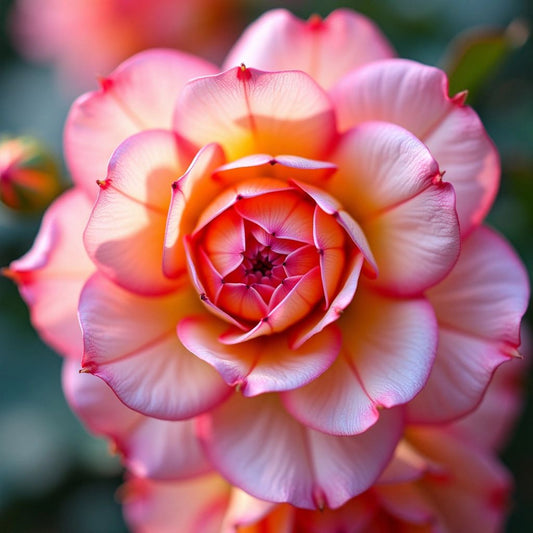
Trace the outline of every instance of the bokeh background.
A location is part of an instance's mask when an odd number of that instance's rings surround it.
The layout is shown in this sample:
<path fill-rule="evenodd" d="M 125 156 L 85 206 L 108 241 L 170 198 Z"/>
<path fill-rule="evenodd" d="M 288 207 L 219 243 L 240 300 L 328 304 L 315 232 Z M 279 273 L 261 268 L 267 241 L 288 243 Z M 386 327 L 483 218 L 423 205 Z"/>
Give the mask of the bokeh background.
<path fill-rule="evenodd" d="M 116 493 L 121 483 L 121 470 L 118 459 L 109 454 L 105 442 L 88 435 L 66 405 L 60 387 L 61 359 L 42 343 L 30 325 L 27 309 L 13 283 L 0 277 L 0 531 L 8 533 L 126 533 Z M 468 79 L 472 90 L 468 101 L 478 112 L 501 153 L 503 170 L 501 191 L 488 222 L 509 238 L 532 273 L 533 263 L 533 39 L 523 39 L 533 21 L 533 2 L 526 0 L 368 0 L 347 2 L 294 0 L 290 2 L 271 2 L 267 0 L 242 0 L 242 19 L 235 18 L 235 34 L 267 8 L 285 6 L 305 19 L 314 12 L 324 16 L 338 6 L 351 7 L 373 18 L 389 38 L 401 56 L 452 70 L 454 60 L 463 48 L 465 39 L 480 43 L 472 52 L 472 58 L 456 76 L 457 90 Z M 21 57 L 10 40 L 10 12 L 14 0 L 0 0 L 0 134 L 31 134 L 46 144 L 61 164 L 62 129 L 66 113 L 77 92 L 63 86 L 51 66 L 32 64 Z M 533 532 L 533 378 L 524 375 L 525 408 L 502 458 L 517 480 L 513 506 L 506 529 L 510 533 Z M 39 226 L 40 215 L 21 215 L 0 205 L 0 268 L 25 253 L 30 247 Z M 531 329 L 530 312 L 526 321 Z"/>

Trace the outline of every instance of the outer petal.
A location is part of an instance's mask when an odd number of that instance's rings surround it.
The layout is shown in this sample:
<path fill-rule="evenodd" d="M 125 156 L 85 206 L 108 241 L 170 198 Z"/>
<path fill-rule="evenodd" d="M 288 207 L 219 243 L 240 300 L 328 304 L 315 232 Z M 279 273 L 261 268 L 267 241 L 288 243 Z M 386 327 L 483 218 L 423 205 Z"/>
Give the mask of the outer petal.
<path fill-rule="evenodd" d="M 452 187 L 442 182 L 438 166 L 425 146 L 406 130 L 396 125 L 376 122 L 367 122 L 345 134 L 331 158 L 340 169 L 325 185 L 332 196 L 343 199 L 345 209 L 361 226 L 375 258 L 378 274 L 375 284 L 383 291 L 401 295 L 417 294 L 434 284 L 447 274 L 457 258 L 459 250 L 459 230 Z"/>
<path fill-rule="evenodd" d="M 176 281 L 165 278 L 162 267 L 165 229 L 167 212 L 171 197 L 172 183 L 186 169 L 187 159 L 181 144 L 173 133 L 161 130 L 150 130 L 131 137 L 122 144 L 112 157 L 106 179 L 100 183 L 100 192 L 85 234 L 85 242 L 88 253 L 103 273 L 125 288 L 143 294 L 160 294 L 176 288 Z"/>
<path fill-rule="evenodd" d="M 75 189 L 65 193 L 50 206 L 43 219 L 39 233 L 31 250 L 21 258 L 13 262 L 3 273 L 17 282 L 22 296 L 29 306 L 32 324 L 46 342 L 63 355 L 79 358 L 82 352 L 82 338 L 77 316 L 78 299 L 83 285 L 95 269 L 83 247 L 82 236 L 90 213 L 91 203 L 81 190 Z"/>
<path fill-rule="evenodd" d="M 512 434 L 512 430 L 517 421 L 518 416 L 524 406 L 525 382 L 529 361 L 515 358 L 498 367 L 495 372 L 488 388 L 479 406 L 470 414 L 457 420 L 449 429 L 459 435 L 461 439 L 474 443 L 479 447 L 484 447 L 492 450 L 501 451 Z"/>
<path fill-rule="evenodd" d="M 86 189 L 92 197 L 96 192 L 94 185 L 95 180 L 104 178 L 110 157 L 118 145 L 129 136 L 140 131 L 153 128 L 171 128 L 172 114 L 177 96 L 186 82 L 195 77 L 215 73 L 218 69 L 207 62 L 174 50 L 148 50 L 135 55 L 118 67 L 109 77 L 101 82 L 102 89 L 81 96 L 74 104 L 67 119 L 65 130 L 65 157 L 75 183 Z"/>
<path fill-rule="evenodd" d="M 379 485 L 374 489 L 381 507 L 401 521 L 407 522 L 411 525 L 421 527 L 426 526 L 430 532 L 442 533 L 439 527 L 434 527 L 438 520 L 438 514 L 431 502 L 424 493 L 424 491 L 414 483 L 400 483 L 392 485 Z"/>
<path fill-rule="evenodd" d="M 184 88 L 178 101 L 174 121 L 175 130 L 198 147 L 213 142 L 220 143 L 230 161 L 251 154 L 264 153 L 276 155 L 283 154 L 319 159 L 327 153 L 336 135 L 334 115 L 327 95 L 311 78 L 302 72 L 291 71 L 279 72 L 263 72 L 243 66 L 229 70 L 221 74 L 192 81 Z"/>
<path fill-rule="evenodd" d="M 323 434 L 302 426 L 283 410 L 275 395 L 264 395 L 254 398 L 245 398 L 235 395 L 231 400 L 201 419 L 201 430 L 208 456 L 215 466 L 230 482 L 256 497 L 271 501 L 285 501 L 297 506 L 307 508 L 339 507 L 350 498 L 366 490 L 375 480 L 389 459 L 397 442 L 402 426 L 402 417 L 400 411 L 390 411 L 383 415 L 375 426 L 361 435 L 350 437 L 339 437 Z"/>
<path fill-rule="evenodd" d="M 409 201 L 390 210 L 362 224 L 375 257 L 380 276 L 374 281 L 374 286 L 387 293 L 406 296 L 418 294 L 439 282 L 448 274 L 459 256 L 460 240 L 459 229 L 454 207 L 456 198 L 451 184 L 441 184 L 429 187 Z"/>
<path fill-rule="evenodd" d="M 409 406 L 410 418 L 417 421 L 443 421 L 465 414 L 477 405 L 496 367 L 514 355 L 520 342 L 519 331 L 521 318 L 527 307 L 529 292 L 527 275 L 523 266 L 508 244 L 495 233 L 485 228 L 479 228 L 464 243 L 460 259 L 448 277 L 428 292 L 428 297 L 435 308 L 440 330 L 439 349 L 434 369 L 424 390 Z"/>
<path fill-rule="evenodd" d="M 423 387 L 431 369 L 437 345 L 437 330 L 435 318 L 430 305 L 423 299 L 401 300 L 387 298 L 359 289 L 352 303 L 344 312 L 338 323 L 343 333 L 343 347 L 341 355 L 329 370 L 313 382 L 299 389 L 285 393 L 283 397 L 288 410 L 303 423 L 320 431 L 342 435 L 360 433 L 368 429 L 379 418 L 378 407 L 390 407 L 410 401 Z"/>
<path fill-rule="evenodd" d="M 69 360 L 63 365 L 63 388 L 70 406 L 92 433 L 110 438 L 117 450 L 121 454 L 126 467 L 136 475 L 163 480 L 182 478 L 198 475 L 209 471 L 209 466 L 201 449 L 195 433 L 194 420 L 180 421 L 165 421 L 145 416 L 126 407 L 103 381 L 95 376 L 77 372 L 80 364 Z"/>
<path fill-rule="evenodd" d="M 498 155 L 492 142 L 488 137 L 478 116 L 470 107 L 464 106 L 464 93 L 450 99 L 448 95 L 448 84 L 445 73 L 435 68 L 404 60 L 387 60 L 363 67 L 347 75 L 333 90 L 332 99 L 338 112 L 339 126 L 343 130 L 368 120 L 381 120 L 396 123 L 411 131 L 428 146 L 457 193 L 457 207 L 462 235 L 466 234 L 474 227 L 480 223 L 490 208 L 498 188 L 500 168 Z"/>
<path fill-rule="evenodd" d="M 315 15 L 305 23 L 284 9 L 270 11 L 251 24 L 233 48 L 224 64 L 226 69 L 244 63 L 252 67 L 270 71 L 289 70 L 300 70 L 309 74 L 323 87 L 328 89 L 343 75 L 360 65 L 380 59 L 391 57 L 395 55 L 390 45 L 377 27 L 363 15 L 344 9 L 335 10 L 323 21 Z"/>
<path fill-rule="evenodd" d="M 405 129 L 385 122 L 367 122 L 345 133 L 329 158 L 337 165 L 338 169 L 334 176 L 323 185 L 328 191 L 342 202 L 344 208 L 359 222 L 376 214 L 406 201 L 420 193 L 440 177 L 440 171 L 437 163 L 423 143 Z"/>
<path fill-rule="evenodd" d="M 272 515 L 276 514 L 276 507 L 279 511 L 280 507 L 273 503 L 258 499 L 237 488 L 233 488 L 231 492 L 231 498 L 229 503 L 220 533 L 234 533 L 244 527 L 255 524 L 261 521 L 266 517 L 267 521 L 274 519 Z M 272 531 L 272 533 L 291 533 L 292 529 L 288 527 L 289 520 L 285 520 L 280 516 L 281 520 L 286 527 L 282 532 L 278 529 L 273 529 L 272 525 L 266 529 L 266 533 Z M 257 531 L 253 527 L 251 533 Z"/>
<path fill-rule="evenodd" d="M 128 480 L 120 492 L 124 502 L 123 508 L 126 521 L 131 527 L 133 531 L 145 533 L 194 533 L 219 533 L 221 521 L 229 499 L 229 486 L 218 474 L 209 474 L 185 481 L 170 483 L 159 483 L 140 478 L 133 478 Z"/>
<path fill-rule="evenodd" d="M 373 519 L 378 509 L 376 500 L 370 491 L 368 491 L 352 499 L 338 509 L 325 509 L 317 511 L 311 511 L 299 509 L 296 510 L 296 521 L 300 531 L 305 531 L 305 533 L 338 533 L 342 532 L 351 533 L 377 533 L 383 531 L 371 529 Z"/>
<path fill-rule="evenodd" d="M 447 467 L 448 475 L 429 478 L 423 483 L 424 493 L 432 499 L 447 530 L 462 533 L 466 533 L 475 530 L 491 532 L 501 531 L 502 522 L 505 515 L 505 503 L 510 487 L 510 475 L 495 457 L 436 428 L 418 428 L 409 430 L 409 441 L 429 458 Z"/>
<path fill-rule="evenodd" d="M 176 324 L 185 313 L 198 311 L 196 296 L 185 290 L 169 296 L 149 298 L 130 293 L 113 284 L 98 273 L 86 285 L 80 299 L 80 319 L 84 336 L 84 357 L 82 363 L 85 370 L 100 377 L 109 384 L 120 399 L 131 408 L 149 416 L 172 420 L 192 417 L 214 406 L 226 397 L 229 390 L 215 371 L 188 351 L 179 341 L 175 333 Z"/>
<path fill-rule="evenodd" d="M 222 376 L 228 385 L 236 385 L 245 396 L 253 396 L 266 392 L 294 389 L 314 379 L 328 368 L 338 354 L 340 347 L 340 334 L 336 328 L 329 328 L 318 334 L 298 349 L 290 349 L 286 335 L 269 335 L 242 343 L 229 346 L 220 342 L 219 338 L 227 328 L 227 324 L 207 316 L 182 319 L 178 327 L 178 334 L 181 341 L 187 348 L 201 359 L 211 364 Z"/>

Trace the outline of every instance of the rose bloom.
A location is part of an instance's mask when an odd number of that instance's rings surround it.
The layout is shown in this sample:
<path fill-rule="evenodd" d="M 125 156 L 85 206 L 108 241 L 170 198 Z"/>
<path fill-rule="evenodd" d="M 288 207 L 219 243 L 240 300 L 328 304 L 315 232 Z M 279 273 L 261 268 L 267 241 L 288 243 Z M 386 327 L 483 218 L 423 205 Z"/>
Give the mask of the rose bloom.
<path fill-rule="evenodd" d="M 112 425 L 93 429 L 112 437 L 134 474 L 174 480 L 213 469 L 232 485 L 263 501 L 286 502 L 305 509 L 338 508 L 369 489 L 383 474 L 407 428 L 421 424 L 445 424 L 468 413 L 478 405 L 496 367 L 518 355 L 520 321 L 528 301 L 528 281 L 523 265 L 503 238 L 481 224 L 495 196 L 499 178 L 498 154 L 474 111 L 465 104 L 465 94 L 448 97 L 446 75 L 438 69 L 395 58 L 392 48 L 370 20 L 345 9 L 303 23 L 282 9 L 266 13 L 243 34 L 220 69 L 200 59 L 167 49 L 143 52 L 123 63 L 96 90 L 77 99 L 66 122 L 65 155 L 75 186 L 48 209 L 34 247 L 8 269 L 30 306 L 32 322 L 46 340 L 85 373 L 97 375 L 129 410 L 131 426 Z"/>
<path fill-rule="evenodd" d="M 14 44 L 25 57 L 33 61 L 53 63 L 65 84 L 83 89 L 90 88 L 96 75 L 104 75 L 132 54 L 151 47 L 173 47 L 202 54 L 216 60 L 221 59 L 221 51 L 226 49 L 243 25 L 244 0 L 197 0 L 190 2 L 171 0 L 16 0 L 11 16 L 11 31 Z"/>
<path fill-rule="evenodd" d="M 62 189 L 61 178 L 58 166 L 51 154 L 35 139 L 30 137 L 7 137 L 0 137 L 0 202 L 12 209 L 18 211 L 30 212 L 41 211 L 50 204 L 53 199 L 58 196 Z"/>

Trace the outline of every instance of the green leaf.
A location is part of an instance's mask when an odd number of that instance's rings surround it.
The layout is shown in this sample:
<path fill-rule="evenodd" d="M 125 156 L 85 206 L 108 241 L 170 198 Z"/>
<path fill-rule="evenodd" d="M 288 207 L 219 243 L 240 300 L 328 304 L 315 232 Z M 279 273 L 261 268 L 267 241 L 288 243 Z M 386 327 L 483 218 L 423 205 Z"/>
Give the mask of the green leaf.
<path fill-rule="evenodd" d="M 442 68 L 447 72 L 449 79 L 449 88 L 450 96 L 462 91 L 467 90 L 469 94 L 469 102 L 473 101 L 486 83 L 495 73 L 511 53 L 524 44 L 529 36 L 529 30 L 526 24 L 520 20 L 515 20 L 506 29 L 473 28 L 457 36 L 451 43 L 442 60 Z"/>

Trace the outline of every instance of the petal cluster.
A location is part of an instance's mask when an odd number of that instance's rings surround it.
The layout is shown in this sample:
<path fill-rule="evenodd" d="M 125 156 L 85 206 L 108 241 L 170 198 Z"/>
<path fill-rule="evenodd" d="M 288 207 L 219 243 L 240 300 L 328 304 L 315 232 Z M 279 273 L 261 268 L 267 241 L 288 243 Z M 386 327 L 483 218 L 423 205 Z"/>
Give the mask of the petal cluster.
<path fill-rule="evenodd" d="M 499 177 L 498 155 L 474 111 L 464 104 L 464 95 L 448 97 L 446 75 L 437 69 L 394 58 L 392 49 L 370 20 L 343 9 L 324 20 L 299 21 L 285 11 L 276 9 L 251 26 L 231 52 L 221 73 L 215 66 L 179 52 L 157 50 L 140 53 L 123 64 L 97 90 L 76 100 L 66 124 L 65 150 L 75 186 L 49 209 L 34 248 L 8 270 L 31 307 L 34 325 L 68 360 L 63 381 L 70 403 L 91 430 L 113 440 L 134 476 L 125 492 L 147 494 L 154 513 L 133 506 L 127 511 L 134 525 L 167 515 L 166 499 L 191 498 L 195 506 L 182 515 L 182 531 L 233 531 L 239 525 L 260 523 L 269 531 L 339 531 L 356 516 L 363 528 L 398 522 L 427 527 L 438 519 L 457 532 L 450 506 L 458 508 L 466 522 L 472 509 L 485 506 L 484 484 L 499 494 L 508 491 L 508 477 L 488 450 L 471 462 L 471 432 L 445 426 L 477 408 L 497 366 L 518 356 L 520 321 L 528 302 L 528 280 L 522 264 L 503 238 L 481 224 L 493 200 Z M 41 311 L 50 299 L 50 280 L 70 297 L 53 302 L 54 320 Z M 195 479 L 160 489 L 149 480 L 182 480 Z M 447 475 L 454 480 L 448 487 L 438 485 Z M 456 494 L 472 495 L 464 506 Z"/>

